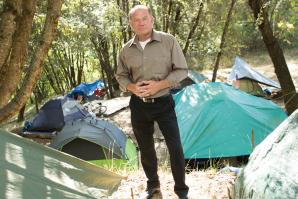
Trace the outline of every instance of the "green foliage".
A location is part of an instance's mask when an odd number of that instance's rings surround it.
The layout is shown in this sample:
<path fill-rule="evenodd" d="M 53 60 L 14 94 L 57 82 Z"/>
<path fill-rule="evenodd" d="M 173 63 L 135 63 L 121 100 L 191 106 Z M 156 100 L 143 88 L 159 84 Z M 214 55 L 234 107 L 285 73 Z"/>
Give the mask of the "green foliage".
<path fill-rule="evenodd" d="M 63 52 L 63 49 L 70 49 L 74 54 L 84 53 L 86 60 L 84 64 L 83 81 L 93 81 L 101 78 L 101 67 L 98 55 L 90 38 L 99 36 L 107 41 L 110 66 L 116 67 L 115 57 L 119 51 L 124 42 L 123 32 L 128 33 L 129 29 L 127 18 L 127 10 L 132 7 L 133 2 L 131 1 L 114 0 L 105 1 L 99 0 L 66 0 L 63 7 L 62 15 L 60 19 L 57 37 L 49 54 L 49 60 L 54 61 L 58 76 L 66 89 L 67 85 L 61 71 L 59 72 L 61 64 L 53 51 Z M 227 14 L 230 1 L 216 0 L 212 1 L 208 0 L 178 0 L 172 1 L 171 10 L 169 10 L 169 1 L 157 0 L 141 0 L 136 2 L 142 3 L 149 6 L 155 19 L 155 28 L 158 30 L 166 30 L 170 33 L 174 34 L 181 46 L 185 45 L 189 32 L 193 25 L 193 21 L 198 13 L 200 2 L 203 2 L 203 8 L 198 25 L 192 38 L 190 38 L 190 44 L 186 56 L 190 67 L 200 70 L 212 67 L 214 64 L 215 57 L 219 50 L 220 41 Z M 240 55 L 247 51 L 253 51 L 257 49 L 264 49 L 262 37 L 255 23 L 251 9 L 249 8 L 247 0 L 238 0 L 233 11 L 231 21 L 222 53 L 223 53 L 222 59 L 220 63 L 220 67 L 226 67 L 230 66 L 235 55 Z M 270 0 L 263 6 L 269 14 L 270 21 L 275 35 L 283 46 L 287 48 L 294 48 L 298 46 L 298 4 L 296 0 Z M 42 29 L 41 25 L 43 20 L 46 7 L 45 1 L 38 1 L 38 8 L 34 23 L 35 38 L 31 48 L 34 49 L 34 42 L 38 42 L 38 35 Z M 42 85 L 46 85 L 46 73 L 42 80 Z M 46 88 L 51 90 L 51 86 L 44 86 Z M 258 22 L 262 22 L 261 16 Z M 55 93 L 53 90 L 47 93 Z M 123 7 L 128 5 L 128 9 Z M 176 22 L 178 16 L 178 24 Z"/>
<path fill-rule="evenodd" d="M 276 6 L 272 8 L 272 17 L 271 15 L 272 20 L 272 24 L 274 28 L 275 34 L 278 38 L 280 41 L 282 45 L 289 47 L 297 47 L 298 43 L 298 2 L 295 0 L 280 0 L 282 1 L 277 1 Z"/>

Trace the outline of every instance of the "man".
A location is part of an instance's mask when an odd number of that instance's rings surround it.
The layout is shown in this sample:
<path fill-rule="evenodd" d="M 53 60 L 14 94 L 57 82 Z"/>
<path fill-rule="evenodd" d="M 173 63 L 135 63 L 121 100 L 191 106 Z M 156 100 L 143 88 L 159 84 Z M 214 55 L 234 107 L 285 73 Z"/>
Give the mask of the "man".
<path fill-rule="evenodd" d="M 185 166 L 183 153 L 176 116 L 174 109 L 174 100 L 168 91 L 187 76 L 187 65 L 182 51 L 177 41 L 172 35 L 165 33 L 153 30 L 154 20 L 148 7 L 143 5 L 137 5 L 130 10 L 129 15 L 129 24 L 136 36 L 126 43 L 119 54 L 118 65 L 116 76 L 122 90 L 132 92 L 130 103 L 131 115 L 131 121 L 133 129 L 141 154 L 141 162 L 146 175 L 148 179 L 147 184 L 147 188 L 148 198 L 160 193 L 160 184 L 157 172 L 157 160 L 153 137 L 154 129 L 154 120 L 158 123 L 160 129 L 165 139 L 169 152 L 172 172 L 175 183 L 174 190 L 179 198 L 187 198 L 188 187 L 185 183 Z"/>

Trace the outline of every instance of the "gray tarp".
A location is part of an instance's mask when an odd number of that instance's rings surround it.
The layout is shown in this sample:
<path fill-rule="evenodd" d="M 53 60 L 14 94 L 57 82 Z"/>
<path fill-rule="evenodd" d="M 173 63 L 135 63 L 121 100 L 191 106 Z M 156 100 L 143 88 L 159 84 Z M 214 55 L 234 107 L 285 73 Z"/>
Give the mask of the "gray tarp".
<path fill-rule="evenodd" d="M 233 66 L 232 71 L 230 74 L 230 80 L 234 80 L 238 79 L 247 78 L 251 79 L 263 84 L 274 87 L 279 88 L 281 88 L 279 83 L 276 82 L 264 76 L 258 72 L 254 70 L 250 67 L 248 63 L 247 63 L 243 60 L 237 56 L 235 59 L 235 62 Z"/>

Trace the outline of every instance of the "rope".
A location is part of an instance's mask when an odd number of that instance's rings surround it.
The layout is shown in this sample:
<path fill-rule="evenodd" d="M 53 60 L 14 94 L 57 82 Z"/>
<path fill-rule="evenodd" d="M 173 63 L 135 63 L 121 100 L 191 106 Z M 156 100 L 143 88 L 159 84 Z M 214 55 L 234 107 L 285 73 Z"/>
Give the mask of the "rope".
<path fill-rule="evenodd" d="M 297 94 L 296 91 L 294 91 L 291 93 L 288 94 L 292 94 L 292 95 L 288 101 L 284 103 L 286 104 L 285 105 L 289 103 L 293 98 L 294 100 L 294 98 L 296 95 Z"/>
<path fill-rule="evenodd" d="M 291 97 L 285 104 L 292 100 L 292 98 L 296 95 L 296 91 L 292 91 L 292 92 L 285 94 L 277 98 L 274 98 L 278 100 L 284 98 L 286 96 L 291 95 Z"/>

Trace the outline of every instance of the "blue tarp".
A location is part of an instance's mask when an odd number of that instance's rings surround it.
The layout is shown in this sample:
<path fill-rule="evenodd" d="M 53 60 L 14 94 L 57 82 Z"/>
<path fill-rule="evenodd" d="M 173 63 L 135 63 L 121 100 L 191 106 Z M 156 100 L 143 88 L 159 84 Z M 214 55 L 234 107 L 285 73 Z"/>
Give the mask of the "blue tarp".
<path fill-rule="evenodd" d="M 75 95 L 73 94 L 78 94 L 82 95 L 87 98 L 92 96 L 97 89 L 104 89 L 105 87 L 104 83 L 102 81 L 98 80 L 92 83 L 82 83 L 77 86 L 73 89 L 72 90 L 68 95 L 69 97 L 73 97 Z"/>

